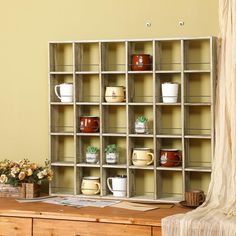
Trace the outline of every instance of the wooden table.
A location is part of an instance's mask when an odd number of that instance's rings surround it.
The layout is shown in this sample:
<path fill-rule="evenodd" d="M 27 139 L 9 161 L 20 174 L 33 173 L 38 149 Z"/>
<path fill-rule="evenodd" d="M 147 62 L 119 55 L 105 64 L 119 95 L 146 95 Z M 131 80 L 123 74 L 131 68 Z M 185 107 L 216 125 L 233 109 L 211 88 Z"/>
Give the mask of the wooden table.
<path fill-rule="evenodd" d="M 9 236 L 15 235 L 20 236 L 68 236 L 104 236 L 108 235 L 117 236 L 126 236 L 130 235 L 137 236 L 157 236 L 161 235 L 161 219 L 169 215 L 187 212 L 189 209 L 178 206 L 168 209 L 159 209 L 143 212 L 111 207 L 99 208 L 91 207 L 77 208 L 50 204 L 38 202 L 32 203 L 18 203 L 15 199 L 7 198 L 0 198 L 0 235 Z"/>

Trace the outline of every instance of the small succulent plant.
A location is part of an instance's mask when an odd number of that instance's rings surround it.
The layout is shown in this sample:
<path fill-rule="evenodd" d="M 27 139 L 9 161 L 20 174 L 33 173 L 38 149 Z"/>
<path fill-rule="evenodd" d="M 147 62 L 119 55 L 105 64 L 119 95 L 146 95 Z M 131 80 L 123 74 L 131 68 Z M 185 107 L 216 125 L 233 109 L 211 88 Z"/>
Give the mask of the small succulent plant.
<path fill-rule="evenodd" d="M 99 148 L 92 146 L 88 146 L 86 150 L 87 153 L 96 154 L 99 152 Z"/>
<path fill-rule="evenodd" d="M 148 121 L 148 119 L 144 116 L 138 116 L 136 121 L 139 122 L 140 122 L 144 123 Z"/>
<path fill-rule="evenodd" d="M 105 149 L 105 153 L 107 154 L 111 153 L 115 153 L 119 150 L 116 149 L 118 149 L 116 144 L 109 144 L 111 145 L 107 145 Z"/>

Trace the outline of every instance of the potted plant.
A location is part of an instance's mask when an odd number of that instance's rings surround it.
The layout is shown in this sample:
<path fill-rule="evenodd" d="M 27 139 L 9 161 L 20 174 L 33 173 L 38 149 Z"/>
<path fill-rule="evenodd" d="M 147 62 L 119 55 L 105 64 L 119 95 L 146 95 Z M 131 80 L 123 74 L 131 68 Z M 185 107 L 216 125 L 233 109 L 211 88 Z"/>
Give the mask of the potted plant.
<path fill-rule="evenodd" d="M 116 164 L 118 161 L 119 154 L 118 153 L 118 148 L 116 144 L 111 144 L 107 145 L 105 149 L 106 157 L 106 163 L 109 164 Z"/>
<path fill-rule="evenodd" d="M 135 122 L 135 133 L 141 134 L 149 132 L 148 131 L 148 119 L 144 116 L 138 116 Z"/>
<path fill-rule="evenodd" d="M 98 148 L 94 146 L 88 146 L 86 150 L 86 162 L 88 163 L 95 164 L 93 163 L 98 163 L 99 161 L 99 148 Z"/>

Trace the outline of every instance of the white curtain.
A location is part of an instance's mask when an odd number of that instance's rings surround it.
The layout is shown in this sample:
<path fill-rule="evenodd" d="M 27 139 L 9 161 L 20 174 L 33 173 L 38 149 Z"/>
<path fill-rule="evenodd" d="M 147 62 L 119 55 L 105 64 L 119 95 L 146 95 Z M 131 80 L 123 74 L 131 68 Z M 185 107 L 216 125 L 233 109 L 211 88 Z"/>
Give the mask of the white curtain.
<path fill-rule="evenodd" d="M 215 122 L 215 149 L 211 180 L 206 200 L 202 206 L 186 214 L 180 214 L 164 218 L 162 221 L 163 236 L 232 236 L 236 235 L 236 0 L 219 0 L 219 12 L 220 34 L 218 44 L 217 89 L 216 93 Z"/>

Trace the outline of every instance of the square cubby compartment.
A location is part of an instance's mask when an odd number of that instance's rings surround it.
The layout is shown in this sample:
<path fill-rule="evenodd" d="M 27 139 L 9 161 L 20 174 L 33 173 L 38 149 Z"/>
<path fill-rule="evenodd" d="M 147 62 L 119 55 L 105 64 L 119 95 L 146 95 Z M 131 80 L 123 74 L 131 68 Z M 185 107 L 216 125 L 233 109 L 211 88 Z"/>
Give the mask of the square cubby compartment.
<path fill-rule="evenodd" d="M 129 71 L 134 70 L 147 70 L 151 71 L 153 67 L 152 65 L 153 59 L 153 41 L 134 41 L 128 43 L 128 57 Z"/>
<path fill-rule="evenodd" d="M 210 170 L 212 162 L 212 144 L 210 139 L 203 139 L 187 138 L 189 139 L 185 139 L 185 167 L 188 168 L 197 168 L 195 169 L 203 168 L 208 169 Z"/>
<path fill-rule="evenodd" d="M 129 152 L 129 165 L 133 168 L 148 168 L 152 169 L 156 160 L 156 158 L 154 154 L 154 141 L 152 137 L 130 137 L 129 142 L 129 147 L 130 145 Z"/>
<path fill-rule="evenodd" d="M 203 190 L 205 194 L 208 192 L 208 188 L 210 183 L 211 177 L 211 173 L 209 172 L 197 172 L 187 171 L 185 174 L 186 184 L 186 188 L 185 186 L 186 191 L 199 190 Z"/>
<path fill-rule="evenodd" d="M 125 42 L 120 42 L 116 41 L 118 42 L 102 42 L 101 47 L 102 45 L 102 71 L 125 71 L 126 67 L 126 57 Z"/>
<path fill-rule="evenodd" d="M 50 121 L 51 126 L 50 128 L 51 132 L 56 133 L 73 133 L 74 131 L 74 109 L 72 105 L 61 104 L 59 105 L 51 105 L 51 123 Z"/>
<path fill-rule="evenodd" d="M 127 189 L 127 170 L 124 168 L 103 168 L 102 173 L 102 194 L 103 196 L 119 198 L 119 197 L 123 197 L 121 198 L 127 197 L 128 194 Z"/>
<path fill-rule="evenodd" d="M 110 136 L 103 136 L 103 153 L 102 164 L 108 167 L 115 166 L 125 167 L 126 165 L 126 137 L 122 137 L 112 136 L 108 135 Z"/>
<path fill-rule="evenodd" d="M 76 89 L 75 95 L 76 97 L 76 102 L 97 102 L 97 104 L 100 100 L 99 87 L 100 85 L 99 76 L 95 74 L 79 74 L 81 75 L 76 75 L 76 81 L 75 79 Z"/>
<path fill-rule="evenodd" d="M 92 43 L 86 42 L 88 43 L 75 43 L 75 66 L 76 72 L 98 72 L 99 70 L 99 43 L 97 42 Z"/>
<path fill-rule="evenodd" d="M 70 135 L 55 135 L 51 136 L 51 163 L 57 164 L 55 163 L 66 164 L 73 164 L 75 161 L 75 151 L 74 153 L 75 147 L 74 139 L 73 135 L 69 136 Z"/>
<path fill-rule="evenodd" d="M 162 103 L 164 102 L 163 97 L 164 96 L 168 99 L 173 97 L 173 99 L 176 97 L 177 99 L 175 103 L 180 103 L 181 101 L 181 74 L 179 73 L 157 73 L 156 76 L 156 102 L 158 103 Z M 168 91 L 172 90 L 171 86 L 173 87 L 175 85 L 171 85 L 173 84 L 177 84 L 177 90 L 176 95 L 175 94 L 171 95 Z M 166 96 L 163 92 L 162 86 L 169 86 L 167 85 L 170 84 L 169 87 L 167 87 L 167 94 Z M 177 95 L 177 97 L 175 96 Z"/>
<path fill-rule="evenodd" d="M 77 136 L 76 153 L 77 151 L 77 163 L 81 164 L 96 165 L 100 163 L 100 138 L 97 136 L 89 136 L 85 135 L 87 136 Z"/>
<path fill-rule="evenodd" d="M 52 181 L 50 185 L 51 185 L 51 194 L 57 194 L 68 195 L 66 194 L 73 195 L 74 193 L 74 181 L 73 183 L 74 177 L 74 167 L 72 166 L 57 166 L 52 165 L 52 169 L 54 172 L 54 176 Z"/>
<path fill-rule="evenodd" d="M 186 73 L 184 77 L 185 84 L 185 88 L 184 93 L 185 103 L 211 103 L 211 100 L 213 95 L 211 89 L 213 88 L 211 82 L 211 78 L 210 73 Z"/>
<path fill-rule="evenodd" d="M 81 104 L 76 106 L 76 118 L 77 132 L 86 134 L 90 135 L 91 134 L 99 134 L 101 124 L 100 115 L 99 105 L 91 105 Z"/>
<path fill-rule="evenodd" d="M 178 105 L 164 105 L 162 106 L 157 106 L 156 119 L 157 136 L 158 135 L 181 135 L 182 131 L 181 109 L 182 108 Z"/>
<path fill-rule="evenodd" d="M 181 138 L 165 137 L 162 138 L 157 138 L 156 142 L 157 146 L 157 166 L 162 167 L 181 168 L 183 160 L 182 153 L 182 140 Z"/>
<path fill-rule="evenodd" d="M 60 97 L 62 96 L 60 92 L 60 89 L 62 89 L 63 84 L 69 84 L 69 86 L 73 85 L 73 76 L 68 74 L 50 74 L 50 102 L 61 102 L 61 101 Z M 72 96 L 71 102 L 73 101 L 73 97 Z M 57 93 L 56 95 L 55 91 L 56 89 Z"/>
<path fill-rule="evenodd" d="M 129 74 L 129 76 L 128 80 L 129 86 L 128 101 L 131 103 L 152 103 L 153 101 L 153 78 L 152 74 Z"/>
<path fill-rule="evenodd" d="M 184 69 L 187 70 L 209 70 L 210 68 L 211 58 L 210 51 L 210 40 L 208 39 L 195 39 L 191 40 L 184 40 Z"/>
<path fill-rule="evenodd" d="M 153 120 L 154 116 L 153 111 L 153 106 L 151 105 L 145 105 L 147 106 L 139 105 L 130 105 L 129 108 L 129 129 L 130 127 L 129 133 L 134 134 L 138 134 L 142 135 L 149 134 L 153 134 Z"/>
<path fill-rule="evenodd" d="M 144 199 L 149 200 L 147 199 L 153 200 L 155 197 L 155 182 L 154 171 L 152 170 L 133 169 L 131 170 L 130 171 L 129 185 L 130 197 L 133 199 L 141 200 Z"/>
<path fill-rule="evenodd" d="M 155 44 L 155 48 L 156 54 L 155 52 L 156 58 L 155 57 L 156 66 L 156 70 L 161 71 L 172 71 L 181 70 L 181 41 L 179 40 L 171 40 L 169 41 L 156 41 Z"/>
<path fill-rule="evenodd" d="M 124 105 L 105 105 L 102 107 L 103 111 L 103 123 L 102 121 L 103 127 L 103 133 L 125 134 L 126 134 L 126 106 Z"/>
<path fill-rule="evenodd" d="M 101 179 L 100 168 L 98 167 L 77 167 L 76 174 L 76 194 L 82 194 L 86 196 L 91 196 L 100 195 L 101 191 Z"/>
<path fill-rule="evenodd" d="M 211 134 L 211 121 L 212 123 L 211 116 L 211 107 L 209 106 L 185 106 L 185 134 L 188 135 L 208 136 L 212 135 Z"/>
<path fill-rule="evenodd" d="M 73 44 L 71 43 L 51 43 L 49 44 L 50 56 L 49 60 L 50 62 L 50 72 L 73 72 Z"/>
<path fill-rule="evenodd" d="M 157 173 L 157 199 L 165 201 L 181 201 L 183 197 L 183 187 L 182 172 L 180 171 L 162 170 L 158 170 Z"/>

